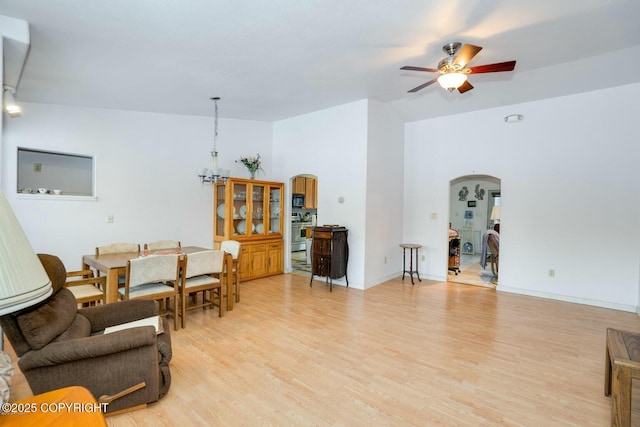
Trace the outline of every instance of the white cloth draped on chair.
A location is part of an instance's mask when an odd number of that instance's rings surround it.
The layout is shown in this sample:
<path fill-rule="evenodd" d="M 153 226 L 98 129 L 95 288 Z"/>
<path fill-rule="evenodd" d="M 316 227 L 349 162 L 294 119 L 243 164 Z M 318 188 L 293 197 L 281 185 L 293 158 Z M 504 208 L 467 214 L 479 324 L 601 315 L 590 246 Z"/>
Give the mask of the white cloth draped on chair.
<path fill-rule="evenodd" d="M 487 264 L 487 256 L 488 240 L 489 236 L 493 236 L 494 240 L 495 240 L 497 245 L 499 245 L 499 233 L 493 230 L 488 230 L 483 234 L 480 264 L 484 270 Z"/>
<path fill-rule="evenodd" d="M 218 250 L 208 250 L 189 254 L 185 256 L 183 266 L 183 273 L 180 284 L 180 296 L 181 306 L 180 313 L 182 321 L 182 327 L 186 328 L 186 311 L 192 309 L 209 307 L 213 308 L 214 304 L 214 292 L 218 294 L 219 310 L 219 317 L 223 316 L 222 301 L 222 284 L 219 276 L 223 273 L 224 265 L 225 252 Z M 190 295 L 202 292 L 202 304 L 193 304 L 187 308 L 187 300 Z M 209 300 L 206 299 L 206 291 L 210 292 Z"/>
<path fill-rule="evenodd" d="M 163 302 L 166 299 L 173 299 L 174 315 L 174 329 L 178 330 L 177 311 L 177 306 L 178 284 L 180 269 L 180 255 L 176 254 L 170 254 L 166 255 L 153 255 L 131 259 L 127 263 L 125 286 L 118 290 L 120 296 L 123 300 L 136 299 L 150 299 Z M 169 311 L 169 307 L 165 307 L 165 313 Z"/>

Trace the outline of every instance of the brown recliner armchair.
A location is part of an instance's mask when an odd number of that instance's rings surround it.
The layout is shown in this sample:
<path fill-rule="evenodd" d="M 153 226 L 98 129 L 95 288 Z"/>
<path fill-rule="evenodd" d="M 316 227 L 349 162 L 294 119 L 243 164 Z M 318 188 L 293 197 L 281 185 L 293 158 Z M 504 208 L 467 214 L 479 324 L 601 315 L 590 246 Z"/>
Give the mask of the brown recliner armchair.
<path fill-rule="evenodd" d="M 18 365 L 35 395 L 59 388 L 76 385 L 83 386 L 90 390 L 97 400 L 104 395 L 116 395 L 129 388 L 144 382 L 146 386 L 118 398 L 108 405 L 107 412 L 113 412 L 154 402 L 167 393 L 171 380 L 169 365 L 172 355 L 168 321 L 163 319 L 164 332 L 158 335 L 152 326 L 131 328 L 108 334 L 101 333 L 107 327 L 158 315 L 157 303 L 149 300 L 134 300 L 78 309 L 76 300 L 71 292 L 63 287 L 66 277 L 64 265 L 56 256 L 39 254 L 39 257 L 52 282 L 53 294 L 46 301 L 27 309 L 0 317 L 0 324 L 19 358 Z"/>

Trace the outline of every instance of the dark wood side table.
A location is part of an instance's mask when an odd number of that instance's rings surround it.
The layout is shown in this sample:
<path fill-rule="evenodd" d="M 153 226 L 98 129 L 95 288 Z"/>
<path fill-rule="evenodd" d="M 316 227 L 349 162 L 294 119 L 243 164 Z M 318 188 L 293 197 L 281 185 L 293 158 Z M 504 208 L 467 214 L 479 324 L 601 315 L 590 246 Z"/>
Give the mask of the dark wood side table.
<path fill-rule="evenodd" d="M 632 380 L 640 380 L 640 334 L 638 333 L 607 328 L 606 335 L 605 366 L 605 377 L 604 392 L 605 396 L 611 396 L 612 411 L 611 416 L 611 426 L 620 427 L 631 427 Z"/>
<path fill-rule="evenodd" d="M 312 286 L 314 276 L 327 277 L 327 281 L 329 282 L 330 292 L 332 291 L 332 280 L 344 276 L 348 287 L 347 265 L 348 263 L 349 252 L 347 239 L 348 231 L 345 227 L 339 226 L 320 226 L 313 228 L 312 237 L 312 245 L 311 254 L 312 270 L 310 286 Z"/>
<path fill-rule="evenodd" d="M 419 281 L 421 281 L 418 270 L 418 249 L 422 247 L 420 244 L 403 243 L 399 246 L 403 248 L 403 273 L 402 280 L 404 280 L 405 273 L 409 273 L 411 279 L 412 285 L 414 284 L 413 273 L 415 273 Z M 409 270 L 406 270 L 406 264 L 405 255 L 406 249 L 410 249 L 410 265 Z M 415 249 L 415 262 L 416 266 L 414 271 L 413 269 L 413 252 Z"/>

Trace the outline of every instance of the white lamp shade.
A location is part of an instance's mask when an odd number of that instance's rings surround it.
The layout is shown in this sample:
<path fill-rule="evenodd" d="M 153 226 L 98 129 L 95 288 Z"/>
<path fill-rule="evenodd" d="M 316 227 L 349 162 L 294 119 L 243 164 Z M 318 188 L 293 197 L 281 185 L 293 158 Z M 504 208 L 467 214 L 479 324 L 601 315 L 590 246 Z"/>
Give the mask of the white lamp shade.
<path fill-rule="evenodd" d="M 500 220 L 501 214 L 501 206 L 493 206 L 491 214 L 490 220 Z"/>
<path fill-rule="evenodd" d="M 51 295 L 52 289 L 50 280 L 39 259 L 33 250 L 15 215 L 2 191 L 0 191 L 0 315 L 11 313 L 38 303 Z"/>
<path fill-rule="evenodd" d="M 451 90 L 459 88 L 467 79 L 467 74 L 458 72 L 451 72 L 444 74 L 440 75 L 437 79 L 438 82 L 444 89 Z"/>

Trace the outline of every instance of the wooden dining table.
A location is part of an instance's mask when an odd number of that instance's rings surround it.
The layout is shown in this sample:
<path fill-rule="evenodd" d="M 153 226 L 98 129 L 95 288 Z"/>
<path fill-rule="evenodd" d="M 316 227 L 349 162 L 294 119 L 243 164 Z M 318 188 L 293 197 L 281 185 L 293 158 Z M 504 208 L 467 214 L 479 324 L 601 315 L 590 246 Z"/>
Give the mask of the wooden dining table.
<path fill-rule="evenodd" d="M 107 276 L 105 292 L 105 303 L 118 302 L 118 276 L 126 274 L 127 261 L 142 256 L 150 255 L 173 254 L 188 254 L 211 249 L 194 246 L 186 246 L 173 250 L 168 250 L 150 251 L 146 254 L 142 252 L 134 252 L 114 253 L 98 255 L 85 255 L 82 257 L 83 269 L 94 268 Z M 229 311 L 233 310 L 233 294 L 232 283 L 229 276 L 232 268 L 228 260 L 231 257 L 225 257 L 225 273 L 224 282 L 226 282 L 227 292 L 227 301 L 226 310 Z"/>

